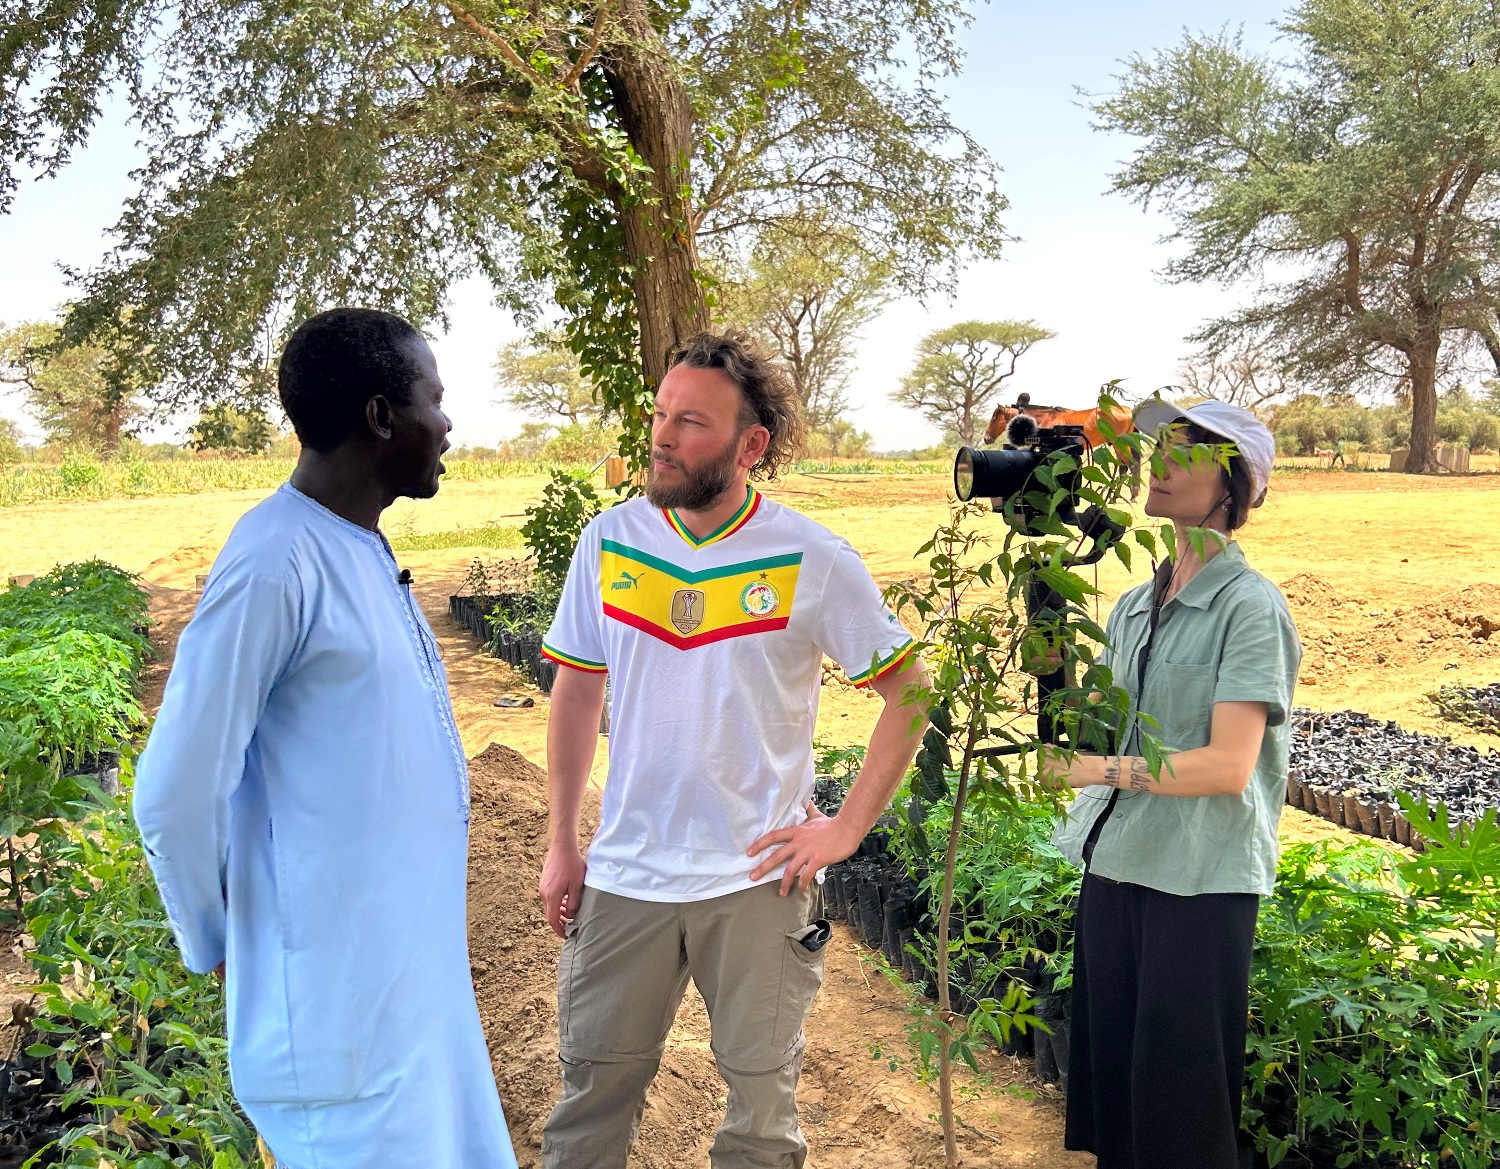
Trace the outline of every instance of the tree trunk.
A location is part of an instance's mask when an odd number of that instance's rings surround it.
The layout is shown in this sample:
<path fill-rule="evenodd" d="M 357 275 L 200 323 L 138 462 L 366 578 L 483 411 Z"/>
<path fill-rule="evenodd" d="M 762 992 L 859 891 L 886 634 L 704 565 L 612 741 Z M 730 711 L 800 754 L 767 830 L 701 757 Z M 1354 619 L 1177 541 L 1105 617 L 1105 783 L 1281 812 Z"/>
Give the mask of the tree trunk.
<path fill-rule="evenodd" d="M 122 416 L 124 412 L 124 402 L 118 402 L 108 409 L 103 420 L 103 445 L 105 454 L 113 454 L 118 449 L 122 427 Z"/>
<path fill-rule="evenodd" d="M 635 270 L 633 281 L 640 335 L 643 374 L 648 390 L 655 391 L 666 373 L 668 357 L 673 348 L 692 335 L 709 327 L 710 321 L 703 290 L 696 277 L 697 253 L 692 239 L 673 231 L 671 214 L 661 205 L 626 208 L 621 211 L 628 257 Z"/>
<path fill-rule="evenodd" d="M 1435 329 L 1422 328 L 1409 355 L 1409 377 L 1411 389 L 1412 423 L 1409 451 L 1405 469 L 1409 473 L 1436 473 L 1439 469 L 1436 450 L 1436 419 L 1437 405 L 1436 374 L 1440 335 Z"/>
<path fill-rule="evenodd" d="M 605 63 L 605 73 L 621 123 L 634 149 L 651 169 L 651 201 L 627 203 L 617 196 L 615 203 L 621 219 L 637 303 L 643 373 L 647 389 L 653 392 L 666 372 L 668 355 L 674 346 L 711 324 L 703 288 L 696 275 L 698 258 L 687 191 L 692 150 L 692 112 L 689 97 L 652 22 L 645 0 L 621 0 L 619 12 L 625 35 Z"/>

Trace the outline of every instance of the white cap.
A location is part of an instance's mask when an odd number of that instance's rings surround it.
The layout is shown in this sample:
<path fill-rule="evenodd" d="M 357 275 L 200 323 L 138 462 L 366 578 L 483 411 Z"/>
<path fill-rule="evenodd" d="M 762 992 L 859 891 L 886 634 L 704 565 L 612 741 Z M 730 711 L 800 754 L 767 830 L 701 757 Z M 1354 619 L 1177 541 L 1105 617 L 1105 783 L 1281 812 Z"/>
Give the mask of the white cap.
<path fill-rule="evenodd" d="M 1166 425 L 1185 420 L 1234 443 L 1252 477 L 1252 507 L 1258 507 L 1264 501 L 1274 463 L 1275 441 L 1269 429 L 1248 409 L 1211 399 L 1186 408 L 1162 399 L 1158 393 L 1135 408 L 1134 421 L 1137 430 L 1153 436 Z"/>

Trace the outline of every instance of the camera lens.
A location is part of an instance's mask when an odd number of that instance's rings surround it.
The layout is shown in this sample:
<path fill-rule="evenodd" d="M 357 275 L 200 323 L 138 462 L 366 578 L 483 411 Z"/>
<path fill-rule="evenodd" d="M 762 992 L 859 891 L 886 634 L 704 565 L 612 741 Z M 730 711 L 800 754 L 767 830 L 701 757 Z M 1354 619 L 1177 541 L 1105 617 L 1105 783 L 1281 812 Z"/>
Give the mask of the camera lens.
<path fill-rule="evenodd" d="M 954 467 L 954 490 L 959 500 L 966 502 L 974 498 L 1007 498 L 1023 490 L 1031 473 L 1041 460 L 1041 455 L 1034 449 L 1006 450 L 979 450 L 969 447 L 961 447 L 956 455 Z"/>
<path fill-rule="evenodd" d="M 967 447 L 961 447 L 957 453 L 954 468 L 954 480 L 955 494 L 960 501 L 967 502 L 972 498 L 974 471 L 973 451 Z"/>

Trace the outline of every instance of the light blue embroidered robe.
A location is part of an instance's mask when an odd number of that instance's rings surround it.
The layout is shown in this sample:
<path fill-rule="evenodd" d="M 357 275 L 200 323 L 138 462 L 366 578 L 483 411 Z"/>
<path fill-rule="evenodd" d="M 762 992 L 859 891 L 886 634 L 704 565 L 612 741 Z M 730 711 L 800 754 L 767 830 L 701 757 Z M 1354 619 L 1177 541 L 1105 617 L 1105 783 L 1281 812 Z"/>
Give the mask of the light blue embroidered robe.
<path fill-rule="evenodd" d="M 198 972 L 227 961 L 227 1025 L 234 1090 L 247 1115 L 286 1169 L 512 1169 L 515 1165 L 471 984 L 466 932 L 468 774 L 435 641 L 383 538 L 334 515 L 287 484 L 241 519 L 213 567 L 195 616 L 181 636 L 161 710 L 138 769 L 134 810 L 185 962 Z"/>

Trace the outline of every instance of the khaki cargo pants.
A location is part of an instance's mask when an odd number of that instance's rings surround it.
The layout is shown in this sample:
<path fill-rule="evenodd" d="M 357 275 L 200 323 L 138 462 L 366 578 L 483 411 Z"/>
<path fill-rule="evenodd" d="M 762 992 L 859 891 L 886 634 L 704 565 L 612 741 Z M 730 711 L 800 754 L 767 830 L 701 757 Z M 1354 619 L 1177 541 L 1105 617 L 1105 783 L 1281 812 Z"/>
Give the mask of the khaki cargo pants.
<path fill-rule="evenodd" d="M 726 1116 L 709 1151 L 712 1169 L 803 1167 L 808 1150 L 797 1120 L 795 1093 L 803 1052 L 802 1024 L 822 981 L 826 948 L 810 953 L 797 939 L 808 929 L 817 889 L 780 896 L 777 882 L 712 899 L 682 904 L 641 901 L 586 888 L 562 949 L 558 985 L 562 1095 L 543 1128 L 542 1169 L 623 1169 L 639 1128 L 649 1086 L 657 1072 L 669 1031 L 691 975 L 704 1000 L 711 1020 L 711 1045 L 719 1072 L 728 1087 Z"/>

